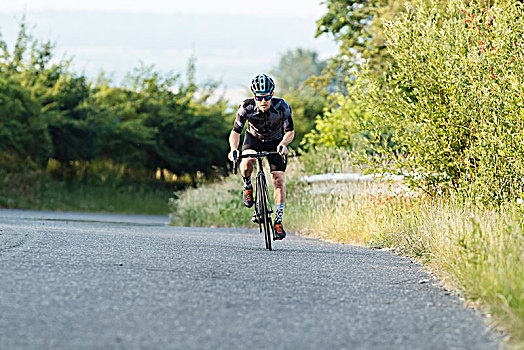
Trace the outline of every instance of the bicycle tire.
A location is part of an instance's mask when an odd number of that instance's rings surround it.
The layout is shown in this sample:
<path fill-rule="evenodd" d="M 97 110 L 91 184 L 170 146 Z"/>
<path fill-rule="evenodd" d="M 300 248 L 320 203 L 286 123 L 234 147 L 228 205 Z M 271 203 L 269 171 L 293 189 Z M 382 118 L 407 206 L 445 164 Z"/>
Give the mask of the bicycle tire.
<path fill-rule="evenodd" d="M 267 215 L 269 227 L 270 235 L 270 240 L 274 241 L 276 239 L 275 237 L 275 233 L 273 229 L 273 223 L 271 217 L 271 213 L 273 213 L 271 205 L 271 201 L 269 192 L 268 187 L 266 181 L 264 189 L 264 193 L 266 200 Z"/>
<path fill-rule="evenodd" d="M 258 223 L 259 229 L 259 233 L 262 233 L 262 224 L 260 210 L 260 205 L 257 192 L 258 192 L 258 179 L 257 181 L 257 189 L 255 192 L 255 211 L 254 216 L 255 214 Z"/>
<path fill-rule="evenodd" d="M 265 239 L 266 249 L 272 250 L 271 234 L 270 227 L 268 210 L 267 203 L 267 184 L 264 176 L 260 176 L 259 179 L 259 185 L 258 183 L 260 194 L 260 202 L 261 212 L 262 216 L 263 228 Z"/>

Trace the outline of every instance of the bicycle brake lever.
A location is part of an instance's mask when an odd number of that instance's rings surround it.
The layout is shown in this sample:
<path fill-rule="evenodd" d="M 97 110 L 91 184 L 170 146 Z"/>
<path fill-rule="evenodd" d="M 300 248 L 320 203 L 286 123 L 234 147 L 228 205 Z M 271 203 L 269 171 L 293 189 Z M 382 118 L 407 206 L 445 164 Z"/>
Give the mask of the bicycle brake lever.
<path fill-rule="evenodd" d="M 287 159 L 286 155 L 282 153 L 283 149 L 283 145 L 280 145 L 278 149 L 278 153 L 280 153 L 282 160 L 285 166 L 286 162 L 287 164 Z"/>
<path fill-rule="evenodd" d="M 233 151 L 233 172 L 236 176 L 237 172 L 237 164 L 238 154 L 238 150 L 234 150 L 236 151 Z"/>

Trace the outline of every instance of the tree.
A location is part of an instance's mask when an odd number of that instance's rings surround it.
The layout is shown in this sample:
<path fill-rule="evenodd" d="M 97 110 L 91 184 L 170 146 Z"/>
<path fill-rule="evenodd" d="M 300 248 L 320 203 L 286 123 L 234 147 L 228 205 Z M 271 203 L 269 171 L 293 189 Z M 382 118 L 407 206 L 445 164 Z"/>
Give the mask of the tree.
<path fill-rule="evenodd" d="M 315 92 L 312 87 L 307 84 L 308 79 L 316 75 L 320 74 L 327 65 L 327 61 L 319 59 L 317 52 L 300 48 L 286 52 L 282 55 L 277 66 L 270 71 L 276 82 L 276 88 L 278 92 L 290 105 L 292 109 L 295 131 L 295 139 L 292 144 L 296 146 L 301 145 L 304 135 L 310 131 L 314 126 L 316 116 L 322 114 L 327 102 L 326 96 Z"/>
<path fill-rule="evenodd" d="M 321 73 L 327 65 L 327 61 L 319 59 L 318 54 L 316 51 L 300 48 L 293 50 L 289 50 L 281 55 L 278 65 L 271 70 L 271 74 L 276 80 L 278 89 L 281 94 L 290 94 L 295 93 L 298 91 L 306 90 L 310 87 L 304 85 L 307 79 L 312 76 L 321 74 Z"/>
<path fill-rule="evenodd" d="M 43 66 L 47 62 L 42 47 L 50 47 L 49 42 L 40 47 L 27 32 L 25 23 L 22 22 L 13 52 L 11 54 L 5 41 L 0 40 L 0 135 L 0 164 L 4 170 L 12 171 L 45 166 L 48 158 L 52 152 L 52 143 L 48 129 L 46 116 L 40 105 L 38 97 L 33 95 L 29 87 L 31 83 L 26 77 L 34 76 L 37 69 Z M 28 53 L 35 61 L 27 60 Z M 40 64 L 35 65 L 36 59 Z"/>
<path fill-rule="evenodd" d="M 317 21 L 317 37 L 323 35 L 331 35 L 339 45 L 339 53 L 332 59 L 322 75 L 318 76 L 312 83 L 321 86 L 325 86 L 335 83 L 341 92 L 347 92 L 346 85 L 349 77 L 352 81 L 364 63 L 367 67 L 367 74 L 375 79 L 379 79 L 390 64 L 394 64 L 394 60 L 388 52 L 384 32 L 383 22 L 392 20 L 405 11 L 405 3 L 414 5 L 425 2 L 432 2 L 432 0 L 411 0 L 407 1 L 401 0 L 325 0 L 328 12 Z M 447 0 L 442 0 L 435 6 L 442 8 L 447 4 Z"/>
<path fill-rule="evenodd" d="M 15 171 L 17 169 L 24 169 L 28 167 L 41 167 L 45 165 L 50 154 L 52 145 L 50 136 L 45 122 L 40 112 L 40 105 L 35 99 L 31 97 L 31 94 L 18 83 L 0 76 L 0 166 L 5 170 Z"/>
<path fill-rule="evenodd" d="M 522 77 L 524 73 L 524 47 L 521 43 L 524 33 L 523 6 L 519 3 L 503 1 L 494 6 L 466 1 L 453 1 L 443 11 L 437 4 L 408 7 L 407 13 L 386 24 L 388 47 L 397 64 L 388 70 L 387 80 L 380 82 L 363 75 L 360 97 L 373 116 L 375 127 L 389 126 L 396 132 L 393 136 L 397 146 L 394 153 L 382 147 L 382 153 L 389 161 L 386 170 L 371 159 L 376 171 L 407 172 L 413 184 L 435 194 L 456 191 L 473 199 L 492 203 L 521 198 L 524 194 L 524 125 L 522 117 L 524 113 Z"/>
<path fill-rule="evenodd" d="M 162 74 L 155 71 L 153 66 L 142 65 L 127 76 L 127 85 L 123 88 L 112 88 L 106 85 L 96 87 L 91 100 L 96 109 L 91 111 L 102 123 L 101 133 L 102 145 L 101 155 L 131 167 L 145 169 L 153 176 L 158 169 L 166 169 L 177 175 L 201 173 L 209 174 L 213 172 L 214 167 L 225 167 L 226 163 L 228 125 L 225 121 L 226 116 L 224 112 L 226 105 L 221 101 L 211 104 L 195 97 L 195 85 L 191 82 L 184 84 L 179 81 L 180 75 L 170 73 Z"/>
<path fill-rule="evenodd" d="M 2 168 L 6 164 L 21 166 L 27 163 L 44 170 L 51 158 L 59 163 L 57 174 L 61 171 L 68 176 L 81 176 L 85 178 L 91 162 L 100 161 L 127 168 L 143 176 L 153 178 L 159 169 L 166 169 L 177 175 L 201 173 L 209 174 L 226 167 L 227 139 L 229 124 L 225 122 L 227 106 L 222 100 L 209 104 L 208 99 L 216 85 L 212 83 L 200 87 L 194 82 L 195 64 L 194 57 L 188 62 L 187 83 L 181 83 L 179 74 L 156 72 L 153 66 L 142 66 L 131 72 L 122 87 L 112 87 L 107 80 L 99 79 L 99 84 L 91 84 L 86 77 L 69 71 L 71 60 L 54 61 L 53 56 L 54 45 L 49 42 L 40 43 L 27 32 L 25 23 L 22 23 L 13 53 L 9 51 L 5 42 L 0 40 L 0 145 Z M 206 91 L 198 97 L 196 92 L 201 88 Z"/>
<path fill-rule="evenodd" d="M 391 125 L 382 125 L 376 135 L 372 135 L 366 130 L 368 123 L 375 123 L 376 117 L 365 112 L 366 106 L 361 105 L 359 100 L 352 95 L 359 93 L 355 87 L 356 77 L 365 70 L 365 76 L 381 86 L 387 78 L 388 68 L 396 64 L 386 45 L 383 23 L 391 20 L 405 12 L 405 2 L 398 0 L 326 0 L 327 12 L 317 23 L 317 36 L 324 35 L 331 35 L 339 45 L 339 53 L 329 61 L 329 64 L 320 75 L 311 77 L 308 83 L 317 88 L 329 86 L 336 86 L 338 91 L 330 96 L 329 111 L 317 117 L 315 129 L 307 135 L 307 144 L 317 146 L 342 147 L 348 149 L 365 149 L 367 153 L 374 154 L 375 143 L 389 147 L 395 147 L 390 135 L 394 132 Z M 427 0 L 409 0 L 408 4 L 422 3 Z M 444 0 L 435 5 L 441 9 L 448 1 Z"/>

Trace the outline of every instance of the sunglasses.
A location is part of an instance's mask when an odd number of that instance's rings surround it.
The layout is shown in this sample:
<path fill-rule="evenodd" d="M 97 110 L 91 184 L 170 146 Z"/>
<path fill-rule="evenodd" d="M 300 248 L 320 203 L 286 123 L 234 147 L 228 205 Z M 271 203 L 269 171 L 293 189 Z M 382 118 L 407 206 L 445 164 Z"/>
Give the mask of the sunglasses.
<path fill-rule="evenodd" d="M 272 96 L 272 94 L 268 94 L 268 95 L 259 96 L 255 95 L 254 96 L 257 101 L 261 101 L 263 100 L 267 101 L 271 100 Z"/>

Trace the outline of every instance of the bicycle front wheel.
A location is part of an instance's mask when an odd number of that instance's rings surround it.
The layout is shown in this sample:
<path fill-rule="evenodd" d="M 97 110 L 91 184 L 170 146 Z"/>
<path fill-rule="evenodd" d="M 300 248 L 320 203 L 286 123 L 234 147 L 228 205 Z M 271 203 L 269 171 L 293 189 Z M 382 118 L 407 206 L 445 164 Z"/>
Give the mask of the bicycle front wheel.
<path fill-rule="evenodd" d="M 266 248 L 272 251 L 271 228 L 269 217 L 269 212 L 267 199 L 267 195 L 268 191 L 267 188 L 267 184 L 264 176 L 259 176 L 258 187 L 260 190 L 259 196 L 260 202 L 260 206 L 259 204 L 260 211 L 262 218 L 262 227 L 264 232 Z"/>

